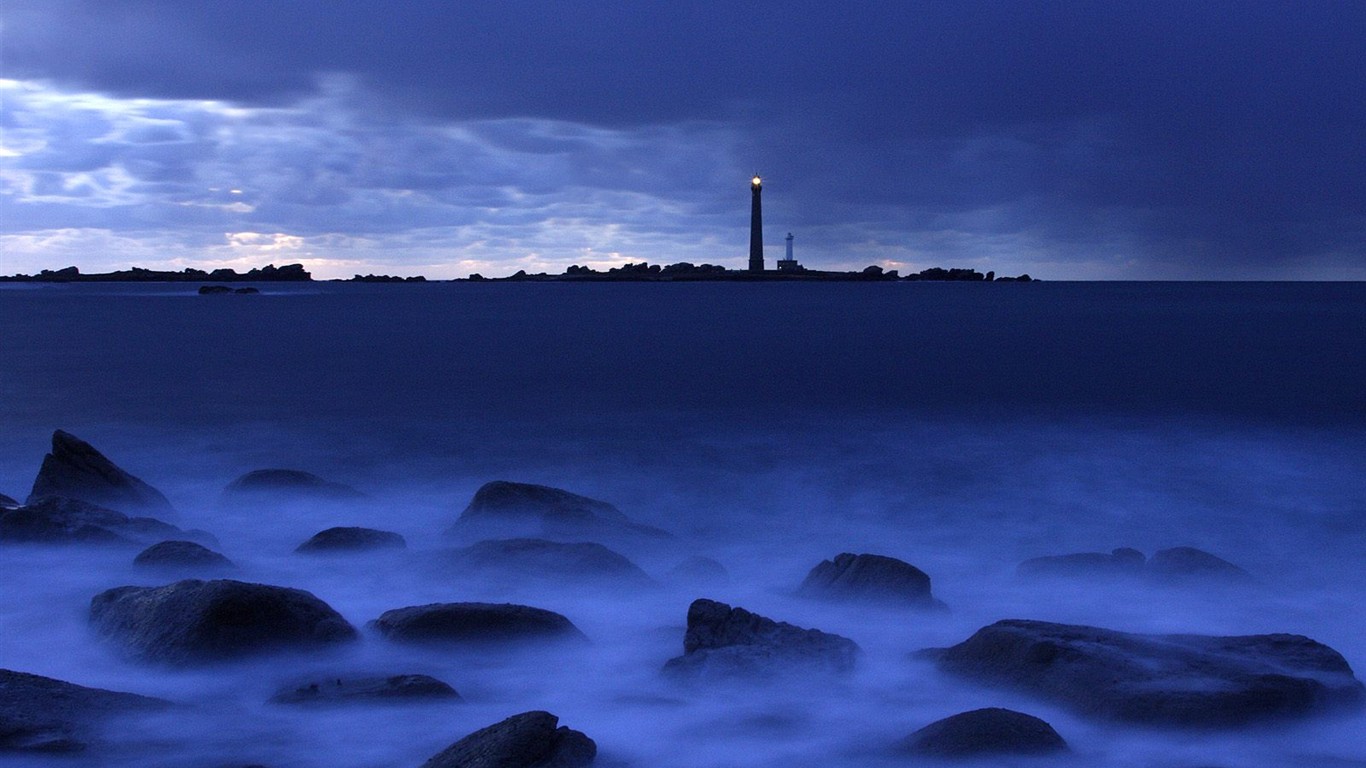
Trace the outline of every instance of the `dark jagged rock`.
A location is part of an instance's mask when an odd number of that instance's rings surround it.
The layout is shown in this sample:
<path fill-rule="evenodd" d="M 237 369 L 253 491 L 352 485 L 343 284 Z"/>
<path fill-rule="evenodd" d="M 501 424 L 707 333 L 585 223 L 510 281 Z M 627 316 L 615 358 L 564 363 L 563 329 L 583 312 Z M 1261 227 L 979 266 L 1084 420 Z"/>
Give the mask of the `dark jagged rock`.
<path fill-rule="evenodd" d="M 1021 563 L 1016 571 L 1022 576 L 1132 576 L 1140 574 L 1144 568 L 1145 560 L 1143 553 L 1131 548 L 1118 548 L 1109 553 L 1080 553 L 1032 558 Z"/>
<path fill-rule="evenodd" d="M 1200 727 L 1232 726 L 1270 718 L 1300 716 L 1331 706 L 1361 702 L 1364 689 L 1341 654 L 1304 636 L 1281 634 L 1242 636 L 1162 635 L 1131 634 L 1106 629 L 1023 620 L 1007 620 L 988 625 L 957 646 L 925 652 L 945 671 L 1029 692 L 1072 706 L 1082 713 L 1123 720 L 1164 725 Z"/>
<path fill-rule="evenodd" d="M 547 581 L 564 582 L 587 581 L 634 586 L 649 586 L 654 581 L 626 557 L 600 544 L 587 542 L 567 543 L 536 539 L 499 539 L 479 542 L 469 547 L 452 551 L 442 556 L 442 561 L 463 571 L 496 575 L 506 583 L 518 583 L 530 581 Z"/>
<path fill-rule="evenodd" d="M 1252 581 L 1250 574 L 1240 567 L 1205 551 L 1190 547 L 1178 547 L 1157 551 L 1148 562 L 1146 571 L 1151 577 L 1162 580 L 1201 579 L 1205 578 L 1220 579 L 1232 581 Z"/>
<path fill-rule="evenodd" d="M 813 568 L 798 589 L 798 594 L 812 598 L 890 603 L 922 608 L 942 608 L 943 604 L 932 597 L 930 577 L 918 568 L 898 559 L 879 555 L 842 553 L 831 560 L 825 560 Z"/>
<path fill-rule="evenodd" d="M 730 575 L 726 568 L 719 562 L 711 558 L 700 556 L 693 556 L 679 563 L 668 572 L 668 580 L 715 586 L 720 586 L 729 583 Z"/>
<path fill-rule="evenodd" d="M 103 719 L 122 713 L 162 709 L 170 706 L 169 702 L 149 697 L 80 686 L 75 684 L 32 674 L 0 669 L 0 752 L 71 752 L 85 749 Z"/>
<path fill-rule="evenodd" d="M 400 534 L 374 529 L 359 527 L 333 527 L 319 532 L 296 548 L 296 552 L 313 553 L 351 552 L 406 548 L 406 541 Z"/>
<path fill-rule="evenodd" d="M 366 499 L 366 495 L 348 485 L 329 481 L 307 472 L 289 469 L 263 469 L 246 473 L 229 483 L 224 490 L 224 498 L 231 500 L 245 500 L 263 497 L 334 501 L 356 501 Z"/>
<path fill-rule="evenodd" d="M 337 677 L 286 687 L 275 694 L 270 700 L 274 703 L 316 705 L 367 703 L 379 701 L 460 700 L 459 694 L 449 685 L 428 675 L 411 674 L 403 675 L 372 677 Z"/>
<path fill-rule="evenodd" d="M 552 611 L 523 605 L 464 602 L 433 604 L 388 610 L 370 624 L 388 639 L 400 642 L 494 644 L 532 640 L 587 639 L 567 617 Z"/>
<path fill-rule="evenodd" d="M 504 481 L 494 481 L 482 485 L 450 531 L 454 535 L 480 535 L 523 536 L 564 540 L 579 540 L 629 536 L 661 539 L 670 537 L 665 531 L 632 521 L 612 504 L 552 487 Z"/>
<path fill-rule="evenodd" d="M 52 437 L 52 451 L 45 456 L 27 501 L 31 504 L 52 497 L 72 498 L 126 512 L 147 512 L 152 514 L 173 515 L 174 510 L 164 495 L 146 483 L 121 469 L 89 444 L 62 430 L 56 430 Z"/>
<path fill-rule="evenodd" d="M 256 295 L 260 293 L 260 290 L 254 287 L 241 287 L 233 290 L 233 293 L 237 295 Z"/>
<path fill-rule="evenodd" d="M 188 541 L 171 540 L 160 542 L 149 547 L 135 557 L 133 564 L 142 567 L 171 570 L 184 569 L 211 570 L 230 570 L 235 568 L 234 564 L 223 555 L 197 543 Z"/>
<path fill-rule="evenodd" d="M 961 713 L 934 722 L 910 735 L 900 746 L 900 751 L 932 757 L 957 758 L 997 755 L 1036 755 L 1067 751 L 1066 742 L 1048 723 L 1034 716 L 1002 708 L 984 708 Z"/>
<path fill-rule="evenodd" d="M 772 620 L 740 608 L 707 599 L 698 599 L 691 604 L 688 611 L 683 655 L 668 661 L 664 668 L 666 673 L 677 675 L 764 676 L 780 674 L 847 673 L 853 670 L 859 649 L 853 641 L 840 636 Z"/>
<path fill-rule="evenodd" d="M 188 532 L 156 519 L 143 517 L 129 517 L 120 512 L 76 499 L 49 497 L 36 502 L 0 512 L 0 541 L 55 544 L 144 544 L 170 538 L 212 538 L 201 532 Z"/>
<path fill-rule="evenodd" d="M 121 647 L 129 656 L 144 661 L 178 664 L 204 663 L 283 650 L 309 650 L 356 639 L 357 631 L 331 607 L 307 591 L 231 580 L 187 580 L 160 587 L 117 587 L 94 596 L 90 610 L 91 625 L 100 634 Z"/>
<path fill-rule="evenodd" d="M 4 494 L 0 494 L 0 509 L 11 509 L 20 506 L 16 500 Z"/>
<path fill-rule="evenodd" d="M 231 287 L 222 285 L 206 285 L 199 287 L 197 293 L 200 295 L 222 295 L 231 294 L 234 292 Z"/>
<path fill-rule="evenodd" d="M 583 733 L 558 725 L 558 717 L 543 711 L 532 711 L 516 715 L 470 734 L 428 760 L 421 768 L 583 768 L 594 761 L 597 751 L 595 742 Z"/>

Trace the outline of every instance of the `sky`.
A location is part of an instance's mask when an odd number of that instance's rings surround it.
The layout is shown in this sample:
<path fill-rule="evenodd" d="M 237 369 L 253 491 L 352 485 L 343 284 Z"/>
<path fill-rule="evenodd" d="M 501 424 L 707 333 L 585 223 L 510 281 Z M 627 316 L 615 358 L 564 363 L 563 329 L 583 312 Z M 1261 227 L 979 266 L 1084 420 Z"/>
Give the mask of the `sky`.
<path fill-rule="evenodd" d="M 170 269 L 303 263 L 319 278 L 375 273 L 447 278 L 640 262 L 747 264 L 750 175 L 763 175 L 766 256 L 779 259 L 790 231 L 799 262 L 816 269 L 964 267 L 1052 279 L 1366 279 L 1366 4 L 1355 0 L 1148 0 L 1132 3 L 1051 0 L 846 2 L 699 0 L 684 3 L 251 0 L 5 0 L 0 13 L 0 274 L 76 265 L 88 273 L 136 266 Z"/>

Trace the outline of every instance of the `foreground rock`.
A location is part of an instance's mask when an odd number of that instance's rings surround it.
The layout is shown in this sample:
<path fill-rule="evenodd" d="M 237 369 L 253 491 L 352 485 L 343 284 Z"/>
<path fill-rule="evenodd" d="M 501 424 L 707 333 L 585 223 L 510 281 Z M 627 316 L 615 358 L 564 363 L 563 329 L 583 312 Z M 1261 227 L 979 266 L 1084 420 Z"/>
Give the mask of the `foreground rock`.
<path fill-rule="evenodd" d="M 295 551 L 301 553 L 327 553 L 358 552 L 388 549 L 401 549 L 407 546 L 406 540 L 399 534 L 381 530 L 359 527 L 333 527 L 320 532 L 298 546 Z"/>
<path fill-rule="evenodd" d="M 26 673 L 0 669 L 0 752 L 71 752 L 86 749 L 102 720 L 123 713 L 161 709 L 171 706 L 167 701 L 138 695 L 85 687 L 54 679 Z"/>
<path fill-rule="evenodd" d="M 289 469 L 263 469 L 249 472 L 235 479 L 225 487 L 223 494 L 225 499 L 231 501 L 256 501 L 263 497 L 284 498 L 292 500 L 343 501 L 358 501 L 367 498 L 365 494 L 345 484 L 328 481 L 311 473 Z"/>
<path fill-rule="evenodd" d="M 831 560 L 825 560 L 812 569 L 798 589 L 798 594 L 808 597 L 833 600 L 886 603 L 921 608 L 943 608 L 944 604 L 932 597 L 930 577 L 918 568 L 898 559 L 879 555 L 842 553 Z"/>
<path fill-rule="evenodd" d="M 338 677 L 285 688 L 276 693 L 270 700 L 275 703 L 309 705 L 324 705 L 358 703 L 369 703 L 381 701 L 403 702 L 425 700 L 460 700 L 459 694 L 450 685 L 426 675 L 397 675 L 377 677 Z"/>
<path fill-rule="evenodd" d="M 469 547 L 452 551 L 441 556 L 441 562 L 465 574 L 476 574 L 498 578 L 503 584 L 518 584 L 528 582 L 566 583 L 592 581 L 607 584 L 637 587 L 653 585 L 653 581 L 646 573 L 624 556 L 600 544 L 587 542 L 569 543 L 537 539 L 502 539 L 479 542 Z"/>
<path fill-rule="evenodd" d="M 307 591 L 289 588 L 229 580 L 187 580 L 160 587 L 118 587 L 96 595 L 91 601 L 90 618 L 94 629 L 134 658 L 145 661 L 175 664 L 205 663 L 278 651 L 318 649 L 357 638 L 357 631 L 331 607 Z"/>
<path fill-rule="evenodd" d="M 605 539 L 621 537 L 663 539 L 670 538 L 669 534 L 659 529 L 632 521 L 612 504 L 548 486 L 504 481 L 494 481 L 485 484 L 478 490 L 450 531 L 453 535 L 470 536 L 514 536 L 564 540 Z"/>
<path fill-rule="evenodd" d="M 120 512 L 77 499 L 50 497 L 12 509 L 0 511 L 0 541 L 51 544 L 145 544 L 171 538 L 198 538 L 213 540 L 209 535 L 196 531 L 184 531 L 173 525 L 148 517 L 130 517 Z"/>
<path fill-rule="evenodd" d="M 543 711 L 532 711 L 513 716 L 468 735 L 428 760 L 421 768 L 581 768 L 594 762 L 597 750 L 595 742 L 581 732 L 558 725 L 558 717 Z"/>
<path fill-rule="evenodd" d="M 62 430 L 56 430 L 52 437 L 52 451 L 45 456 L 27 500 L 29 504 L 53 497 L 71 498 L 126 512 L 145 512 L 156 515 L 174 516 L 174 509 L 163 494 L 143 481 L 121 469 L 89 444 Z"/>
<path fill-rule="evenodd" d="M 500 644 L 520 641 L 577 639 L 586 640 L 586 636 L 567 618 L 553 611 L 522 605 L 463 602 L 435 604 L 394 609 L 384 613 L 371 624 L 388 639 L 403 642 L 433 643 L 448 642 L 479 644 Z"/>
<path fill-rule="evenodd" d="M 1123 720 L 1164 725 L 1206 727 L 1232 726 L 1271 718 L 1301 716 L 1333 706 L 1360 703 L 1364 689 L 1341 654 L 1304 636 L 1281 634 L 1224 637 L 1195 635 L 1142 635 L 1090 627 L 1021 620 L 1006 620 L 987 626 L 959 645 L 924 652 L 948 672 L 1029 692 L 1071 706 L 1083 713 Z"/>
<path fill-rule="evenodd" d="M 1198 580 L 1222 581 L 1232 583 L 1253 581 L 1249 573 L 1240 567 L 1205 551 L 1191 547 L 1177 547 L 1158 551 L 1148 560 L 1137 550 L 1130 548 L 1118 548 L 1107 554 L 1090 552 L 1032 558 L 1021 563 L 1016 571 L 1022 576 L 1127 578 L 1132 577 L 1145 577 L 1158 582 L 1178 582 Z"/>
<path fill-rule="evenodd" d="M 813 673 L 844 674 L 853 670 L 860 649 L 851 639 L 813 629 L 805 629 L 757 615 L 743 609 L 707 599 L 698 599 L 691 604 L 688 611 L 683 655 L 668 661 L 664 668 L 666 673 L 685 676 L 701 675 L 722 677 L 735 675 L 752 677 L 788 674 L 800 675 Z"/>
<path fill-rule="evenodd" d="M 932 757 L 957 758 L 997 755 L 1038 755 L 1067 751 L 1066 742 L 1048 723 L 1034 716 L 1002 708 L 984 708 L 954 715 L 935 722 L 915 732 L 902 742 L 899 751 Z"/>
<path fill-rule="evenodd" d="M 161 541 L 145 549 L 134 558 L 133 564 L 140 567 L 164 570 L 216 570 L 223 571 L 235 569 L 235 565 L 225 556 L 195 542 L 177 540 Z"/>

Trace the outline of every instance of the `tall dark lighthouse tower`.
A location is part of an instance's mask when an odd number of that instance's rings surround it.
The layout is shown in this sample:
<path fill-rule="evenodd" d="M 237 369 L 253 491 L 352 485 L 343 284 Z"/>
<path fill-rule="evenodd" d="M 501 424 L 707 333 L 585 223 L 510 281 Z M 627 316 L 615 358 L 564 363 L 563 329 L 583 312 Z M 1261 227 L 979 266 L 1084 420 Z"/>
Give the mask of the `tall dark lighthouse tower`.
<path fill-rule="evenodd" d="M 751 180 L 751 187 L 752 197 L 749 265 L 748 272 L 760 272 L 764 271 L 762 228 L 761 195 L 762 181 L 756 173 Z"/>

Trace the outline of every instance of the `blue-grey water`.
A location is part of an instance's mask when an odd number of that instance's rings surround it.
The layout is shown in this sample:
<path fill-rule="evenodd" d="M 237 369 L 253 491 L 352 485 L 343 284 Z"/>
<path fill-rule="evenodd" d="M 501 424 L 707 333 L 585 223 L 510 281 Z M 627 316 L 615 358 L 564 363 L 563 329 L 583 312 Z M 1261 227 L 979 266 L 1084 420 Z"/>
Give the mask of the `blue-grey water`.
<path fill-rule="evenodd" d="M 25 497 L 55 428 L 71 431 L 171 497 L 181 527 L 211 530 L 248 580 L 310 589 L 359 626 L 390 607 L 470 599 L 523 601 L 564 612 L 590 636 L 592 645 L 495 659 L 399 648 L 370 635 L 340 658 L 272 659 L 181 672 L 130 663 L 86 631 L 89 597 L 113 585 L 158 582 L 130 566 L 131 552 L 17 547 L 0 548 L 0 667 L 164 697 L 192 706 L 122 727 L 82 758 L 0 757 L 0 765 L 413 767 L 465 734 L 515 712 L 545 708 L 598 741 L 602 764 L 661 767 L 900 765 L 883 748 L 932 720 L 970 708 L 1007 705 L 1048 719 L 1074 749 L 1058 766 L 1366 766 L 1366 714 L 1354 712 L 1216 733 L 1109 724 L 1021 693 L 973 686 L 940 674 L 910 651 L 955 643 L 997 618 L 1036 618 L 1147 632 L 1303 633 L 1339 649 L 1359 672 L 1366 666 L 1366 284 L 1353 283 L 639 284 L 263 285 L 261 296 L 197 296 L 194 285 L 0 285 L 0 493 Z M 291 552 L 307 536 L 330 525 L 365 525 L 401 532 L 415 551 L 434 549 L 477 488 L 495 478 L 548 484 L 611 501 L 630 516 L 678 534 L 673 545 L 624 552 L 666 584 L 656 591 L 531 587 L 435 577 L 404 558 L 316 561 Z M 676 690 L 657 670 L 680 651 L 687 603 L 703 595 L 853 638 L 865 649 L 857 675 L 845 681 Z M 1245 567 L 1261 584 L 1241 591 L 1021 582 L 1016 564 L 1037 554 L 1196 545 Z M 815 563 L 844 551 L 896 555 L 928 572 L 948 614 L 901 614 L 812 603 L 788 595 Z M 280 684 L 335 667 L 435 674 L 461 691 L 463 704 L 294 711 L 264 702 Z M 356 486 L 378 500 L 360 511 L 308 505 L 260 510 L 223 509 L 219 493 L 238 474 L 264 467 L 293 467 Z M 670 568 L 691 555 L 713 556 L 730 570 L 731 583 L 704 589 L 667 577 Z"/>

